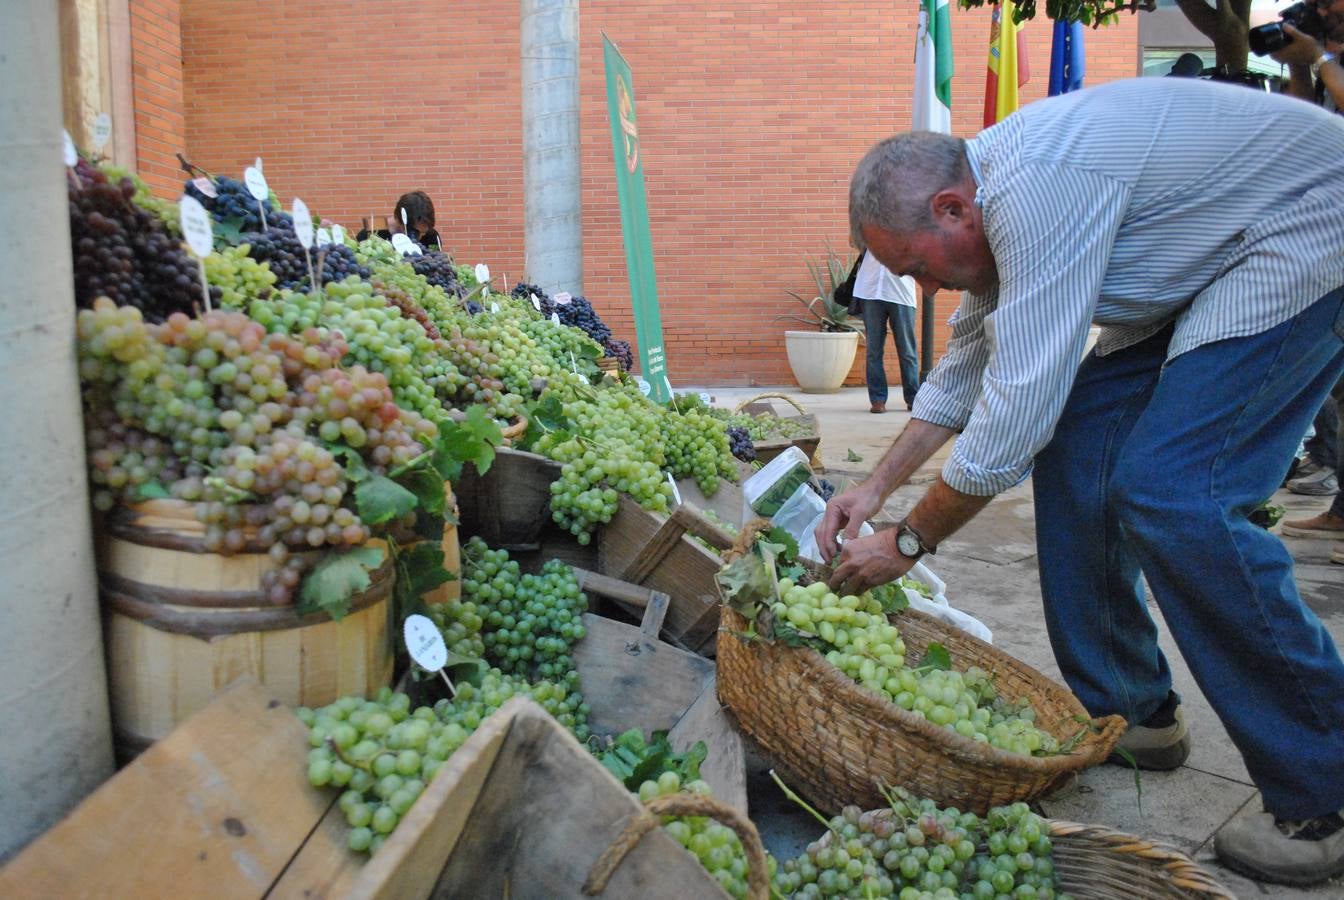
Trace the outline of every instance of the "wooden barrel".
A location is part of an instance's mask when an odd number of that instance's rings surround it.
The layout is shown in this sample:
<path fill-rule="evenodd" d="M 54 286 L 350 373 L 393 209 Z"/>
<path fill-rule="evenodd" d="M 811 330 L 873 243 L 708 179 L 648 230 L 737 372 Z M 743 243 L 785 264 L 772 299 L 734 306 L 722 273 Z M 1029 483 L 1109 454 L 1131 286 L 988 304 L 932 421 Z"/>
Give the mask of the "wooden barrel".
<path fill-rule="evenodd" d="M 273 567 L 263 545 L 255 541 L 231 557 L 203 550 L 204 526 L 195 519 L 193 504 L 172 500 L 154 500 L 115 511 L 107 517 L 98 539 L 98 563 L 114 735 L 120 757 L 130 758 L 204 706 L 222 689 L 241 676 L 252 676 L 288 705 L 322 706 L 346 694 L 370 695 L 391 681 L 394 658 L 392 618 L 393 569 L 389 562 L 372 574 L 369 588 L 353 599 L 350 613 L 337 623 L 324 613 L 298 615 L 294 604 L 274 605 L 261 588 L 261 574 Z"/>

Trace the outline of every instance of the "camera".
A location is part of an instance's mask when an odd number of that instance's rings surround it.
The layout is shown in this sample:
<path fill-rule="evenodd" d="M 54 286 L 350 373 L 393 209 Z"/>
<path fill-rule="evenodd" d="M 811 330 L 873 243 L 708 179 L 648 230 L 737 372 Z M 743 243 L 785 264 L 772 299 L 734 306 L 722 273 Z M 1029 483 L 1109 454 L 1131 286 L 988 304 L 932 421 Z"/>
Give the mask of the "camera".
<path fill-rule="evenodd" d="M 1257 55 L 1266 55 L 1280 50 L 1290 42 L 1288 35 L 1283 31 L 1282 23 L 1288 23 L 1305 33 L 1319 38 L 1324 36 L 1325 27 L 1312 0 L 1292 4 L 1280 12 L 1281 22 L 1273 22 L 1249 30 L 1249 49 Z"/>

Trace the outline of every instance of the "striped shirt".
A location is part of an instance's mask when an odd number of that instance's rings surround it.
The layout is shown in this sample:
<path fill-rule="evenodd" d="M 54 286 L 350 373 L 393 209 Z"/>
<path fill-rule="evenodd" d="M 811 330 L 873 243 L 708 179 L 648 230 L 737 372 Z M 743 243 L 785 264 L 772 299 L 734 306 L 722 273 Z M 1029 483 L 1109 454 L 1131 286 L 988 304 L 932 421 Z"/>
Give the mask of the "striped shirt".
<path fill-rule="evenodd" d="M 983 295 L 966 294 L 952 320 L 953 331 L 946 355 L 930 374 L 915 400 L 914 416 L 962 432 L 942 473 L 947 484 L 964 493 L 989 496 L 1017 484 L 1030 474 L 1034 456 L 1047 444 L 1064 405 L 1093 322 L 1103 327 L 1096 351 L 1104 355 L 1142 340 L 1175 321 L 1168 359 L 1209 342 L 1266 331 L 1300 312 L 1344 282 L 1344 121 L 1300 100 L 1192 79 L 1139 79 L 1114 83 L 1033 103 L 967 142 L 967 152 L 999 278 L 998 288 Z"/>

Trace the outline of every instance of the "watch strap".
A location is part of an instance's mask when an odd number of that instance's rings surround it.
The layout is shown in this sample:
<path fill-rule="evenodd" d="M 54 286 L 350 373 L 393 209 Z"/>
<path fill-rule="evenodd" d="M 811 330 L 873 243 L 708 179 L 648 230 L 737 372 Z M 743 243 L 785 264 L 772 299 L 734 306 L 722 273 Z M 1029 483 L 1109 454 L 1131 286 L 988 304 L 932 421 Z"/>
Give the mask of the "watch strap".
<path fill-rule="evenodd" d="M 1327 63 L 1338 60 L 1338 54 L 1328 51 L 1322 53 L 1310 67 L 1313 76 L 1318 76 L 1321 68 Z"/>

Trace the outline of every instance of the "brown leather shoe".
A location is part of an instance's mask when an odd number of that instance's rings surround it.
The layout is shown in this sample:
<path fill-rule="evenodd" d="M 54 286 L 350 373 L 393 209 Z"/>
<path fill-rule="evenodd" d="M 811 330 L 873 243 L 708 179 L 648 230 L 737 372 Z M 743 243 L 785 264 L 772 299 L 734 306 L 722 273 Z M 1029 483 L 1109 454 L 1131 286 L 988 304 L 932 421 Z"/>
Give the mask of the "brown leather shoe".
<path fill-rule="evenodd" d="M 1281 533 L 1288 536 L 1309 538 L 1344 539 L 1344 519 L 1327 511 L 1309 519 L 1286 521 L 1280 526 Z"/>
<path fill-rule="evenodd" d="M 885 403 L 876 402 L 878 403 L 872 403 L 870 407 L 870 413 L 877 414 L 885 413 L 886 409 Z"/>

